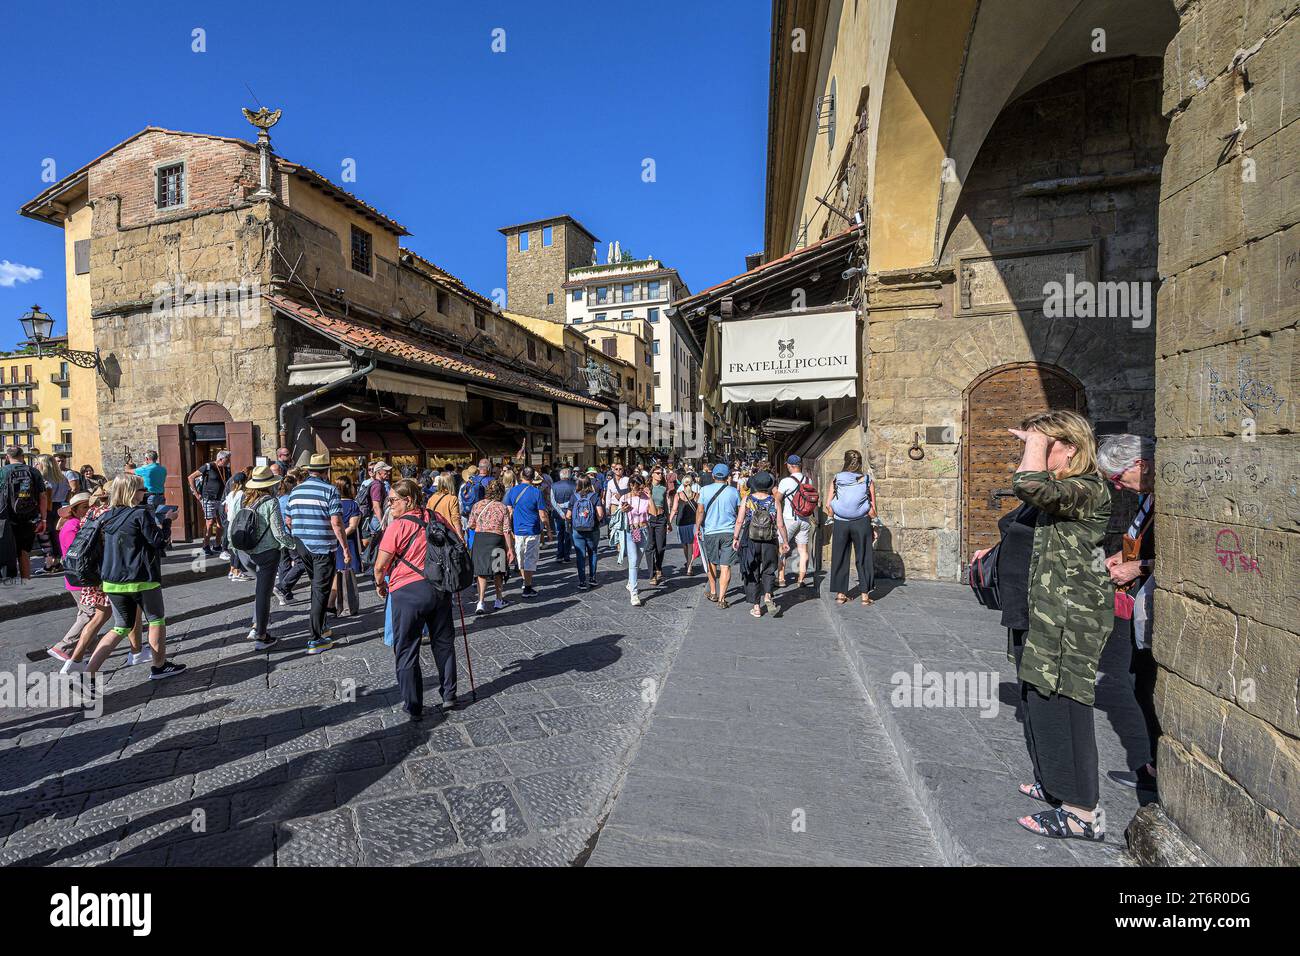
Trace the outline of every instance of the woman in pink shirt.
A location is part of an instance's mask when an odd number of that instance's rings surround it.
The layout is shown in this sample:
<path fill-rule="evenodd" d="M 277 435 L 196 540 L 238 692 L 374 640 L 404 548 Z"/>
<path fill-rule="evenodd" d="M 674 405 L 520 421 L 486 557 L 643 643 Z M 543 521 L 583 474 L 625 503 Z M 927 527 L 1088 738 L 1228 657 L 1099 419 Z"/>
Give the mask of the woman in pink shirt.
<path fill-rule="evenodd" d="M 660 515 L 661 511 L 654 503 L 641 477 L 633 473 L 628 479 L 628 491 L 618 498 L 619 508 L 626 520 L 626 553 L 628 568 L 628 589 L 630 593 L 630 601 L 633 606 L 640 606 L 638 587 L 639 564 L 642 550 L 648 550 L 649 542 L 648 517 Z"/>

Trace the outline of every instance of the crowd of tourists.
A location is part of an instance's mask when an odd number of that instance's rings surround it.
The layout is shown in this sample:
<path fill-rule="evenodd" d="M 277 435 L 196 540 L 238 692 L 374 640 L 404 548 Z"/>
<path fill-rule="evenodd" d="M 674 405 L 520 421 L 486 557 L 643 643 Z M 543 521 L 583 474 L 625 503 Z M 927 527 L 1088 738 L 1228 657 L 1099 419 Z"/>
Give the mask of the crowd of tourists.
<path fill-rule="evenodd" d="M 228 579 L 253 584 L 248 640 L 256 651 L 269 650 L 284 637 L 271 629 L 272 601 L 290 607 L 300 584 L 308 590 L 307 654 L 320 654 L 334 645 L 332 619 L 360 616 L 359 581 L 370 578 L 384 605 L 384 642 L 392 647 L 403 705 L 413 720 L 424 716 L 421 639 L 429 637 L 442 709 L 458 706 L 455 619 L 464 627 L 463 591 L 469 591 L 470 615 L 482 617 L 538 595 L 543 549 L 553 540 L 556 567 L 573 567 L 578 591 L 605 587 L 621 579 L 634 608 L 672 572 L 664 559 L 672 546 L 682 549 L 681 577 L 702 576 L 703 597 L 724 610 L 739 593 L 753 618 L 782 615 L 781 590 L 812 586 L 818 529 L 830 528 L 830 590 L 839 605 L 848 603 L 852 570 L 862 605 L 873 604 L 876 485 L 856 450 L 819 487 L 796 454 L 783 460 L 779 476 L 767 460 L 719 462 L 701 467 L 671 458 L 599 467 L 538 469 L 483 459 L 466 469 L 395 470 L 387 461 L 372 461 L 359 475 L 337 474 L 327 454 L 311 455 L 296 465 L 287 447 L 272 462 L 233 474 L 225 450 L 187 476 L 185 486 L 202 515 L 202 555 L 229 563 Z M 972 556 L 995 567 L 1001 617 L 1020 682 L 1024 734 L 1036 777 L 1019 791 L 1051 808 L 1017 821 L 1041 837 L 1101 839 L 1093 703 L 1099 657 L 1118 618 L 1131 636 L 1133 681 L 1150 740 L 1152 759 L 1135 771 L 1111 771 L 1116 782 L 1146 790 L 1155 789 L 1154 665 L 1150 645 L 1154 552 L 1153 441 L 1135 435 L 1108 436 L 1099 447 L 1088 420 L 1072 411 L 1037 414 L 1011 430 L 1025 445 L 1012 482 L 1020 506 L 1000 520 L 1000 544 Z M 124 636 L 130 643 L 125 665 L 150 664 L 150 679 L 165 679 L 185 669 L 167 656 L 162 567 L 176 507 L 166 503 L 166 471 L 152 450 L 110 480 L 46 455 L 27 463 L 21 449 L 9 447 L 0 476 L 0 576 L 23 578 L 61 571 L 78 611 L 64 636 L 49 649 L 68 673 L 97 673 Z M 1098 561 L 1112 514 L 1111 488 L 1138 493 L 1138 510 L 1118 550 Z M 602 556 L 615 566 L 614 578 L 600 570 Z M 31 554 L 43 553 L 42 567 L 33 571 Z"/>

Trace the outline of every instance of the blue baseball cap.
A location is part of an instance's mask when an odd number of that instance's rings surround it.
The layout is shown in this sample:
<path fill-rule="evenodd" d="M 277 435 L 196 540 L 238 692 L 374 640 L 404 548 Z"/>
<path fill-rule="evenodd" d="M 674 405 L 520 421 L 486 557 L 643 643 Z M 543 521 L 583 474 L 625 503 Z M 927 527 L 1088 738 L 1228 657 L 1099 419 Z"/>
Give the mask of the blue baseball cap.
<path fill-rule="evenodd" d="M 716 479 L 725 479 L 729 477 L 730 473 L 729 466 L 724 463 L 718 463 L 713 468 L 711 474 Z"/>
<path fill-rule="evenodd" d="M 787 464 L 792 465 L 797 465 L 801 464 L 801 457 L 797 455 L 791 454 L 787 459 Z"/>

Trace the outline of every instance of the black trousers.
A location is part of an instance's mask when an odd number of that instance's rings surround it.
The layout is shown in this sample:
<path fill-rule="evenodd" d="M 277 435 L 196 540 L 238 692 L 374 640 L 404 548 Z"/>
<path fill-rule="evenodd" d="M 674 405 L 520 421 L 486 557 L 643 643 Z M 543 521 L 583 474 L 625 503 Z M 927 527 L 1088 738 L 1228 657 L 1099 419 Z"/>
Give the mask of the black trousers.
<path fill-rule="evenodd" d="M 849 589 L 849 550 L 854 551 L 859 587 L 863 594 L 868 594 L 874 585 L 874 567 L 872 547 L 873 530 L 870 517 L 847 520 L 838 518 L 833 522 L 832 548 L 832 560 L 830 590 L 838 594 L 847 594 Z"/>
<path fill-rule="evenodd" d="M 275 583 L 280 557 L 280 549 L 270 549 L 248 555 L 254 567 L 255 579 L 255 590 L 252 626 L 256 636 L 260 637 L 268 633 L 272 590 Z"/>
<path fill-rule="evenodd" d="M 1096 807 L 1099 799 L 1098 762 L 1094 723 L 1094 708 L 1059 694 L 1044 695 L 1036 687 L 1021 681 L 1021 696 L 1030 755 L 1034 766 L 1036 779 L 1049 799 L 1091 809 Z"/>
<path fill-rule="evenodd" d="M 298 552 L 311 583 L 310 612 L 310 626 L 312 639 L 320 639 L 326 629 L 326 610 L 328 605 L 332 580 L 335 568 L 335 561 L 333 553 L 313 554 L 296 538 Z"/>
<path fill-rule="evenodd" d="M 294 586 L 304 573 L 304 565 L 296 549 L 284 549 L 280 551 L 279 567 L 275 586 L 284 593 L 291 594 Z"/>
<path fill-rule="evenodd" d="M 1154 702 L 1157 668 L 1151 648 L 1139 649 L 1133 644 L 1130 671 L 1134 679 L 1134 694 L 1144 719 L 1150 746 L 1150 760 L 1153 765 L 1156 760 L 1158 740 L 1161 734 L 1161 729 L 1157 716 Z M 1130 634 L 1132 638 L 1132 622 L 1129 621 Z"/>
<path fill-rule="evenodd" d="M 552 525 L 556 538 L 556 560 L 560 563 L 567 563 L 569 559 L 572 545 L 571 534 L 567 521 L 559 515 L 552 513 Z"/>
<path fill-rule="evenodd" d="M 419 715 L 423 708 L 423 678 L 419 657 L 421 638 L 427 626 L 431 650 L 439 675 L 441 697 L 445 703 L 455 702 L 457 678 L 452 610 L 452 596 L 436 590 L 426 580 L 417 580 L 391 592 L 388 599 L 393 633 L 396 674 L 403 702 L 409 712 Z"/>
<path fill-rule="evenodd" d="M 646 526 L 649 538 L 648 542 L 648 548 L 650 555 L 650 570 L 652 574 L 662 572 L 667 543 L 667 516 L 661 515 L 648 518 Z"/>
<path fill-rule="evenodd" d="M 758 564 L 745 566 L 743 576 L 746 601 L 751 604 L 758 604 L 764 595 L 774 593 L 775 575 L 779 550 L 779 544 L 775 542 L 759 542 L 749 541 L 749 548 Z"/>

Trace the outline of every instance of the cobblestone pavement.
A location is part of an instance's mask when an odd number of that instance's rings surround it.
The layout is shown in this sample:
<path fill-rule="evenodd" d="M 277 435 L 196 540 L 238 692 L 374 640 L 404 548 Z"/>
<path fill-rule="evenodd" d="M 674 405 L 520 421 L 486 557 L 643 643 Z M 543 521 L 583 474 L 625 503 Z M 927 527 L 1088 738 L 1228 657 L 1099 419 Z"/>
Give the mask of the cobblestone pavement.
<path fill-rule="evenodd" d="M 579 593 L 571 565 L 559 567 L 547 557 L 538 576 L 541 595 L 522 602 L 516 576 L 509 608 L 468 621 L 478 699 L 444 719 L 432 707 L 423 724 L 410 724 L 399 708 L 391 652 L 381 641 L 382 607 L 371 590 L 364 591 L 362 618 L 333 624 L 340 643 L 321 656 L 305 655 L 306 602 L 273 611 L 272 631 L 285 639 L 270 652 L 257 653 L 246 639 L 253 587 L 220 579 L 168 587 L 169 650 L 190 669 L 166 682 L 148 682 L 146 666 L 126 668 L 122 649 L 109 659 L 103 715 L 92 720 L 73 710 L 5 709 L 0 715 L 0 864 L 220 865 L 385 864 L 472 865 L 567 864 L 583 858 L 649 715 L 653 688 L 661 687 L 699 589 L 673 576 L 633 609 L 612 556 L 602 557 L 601 588 Z M 69 607 L 0 624 L 0 670 L 56 670 L 57 662 L 39 653 L 63 633 L 73 614 Z M 467 696 L 470 682 L 461 658 L 460 691 Z M 426 650 L 426 687 L 435 683 Z"/>
<path fill-rule="evenodd" d="M 284 639 L 270 652 L 257 653 L 246 639 L 253 587 L 218 579 L 167 586 L 169 649 L 190 668 L 181 678 L 150 683 L 145 666 L 126 668 L 123 648 L 109 661 L 102 717 L 71 710 L 0 708 L 0 864 L 239 865 L 897 864 L 1092 865 L 1125 863 L 1122 834 L 1138 798 L 1103 775 L 1146 760 L 1145 739 L 1127 679 L 1127 642 L 1113 638 L 1102 660 L 1097 730 L 1110 839 L 1104 846 L 1037 839 L 1015 826 L 1014 817 L 1041 808 L 1016 794 L 1015 783 L 1031 779 L 1002 628 L 959 584 L 882 582 L 875 607 L 837 607 L 811 588 L 782 592 L 783 618 L 752 620 L 735 587 L 727 611 L 701 599 L 701 576 L 679 577 L 680 551 L 671 552 L 665 586 L 643 590 L 644 607 L 631 608 L 612 554 L 605 551 L 598 590 L 578 592 L 573 568 L 543 560 L 538 596 L 523 602 L 515 578 L 510 608 L 467 621 L 479 697 L 445 719 L 432 708 L 423 724 L 410 724 L 398 706 L 391 651 L 381 642 L 382 604 L 366 588 L 361 619 L 333 624 L 340 643 L 321 656 L 305 655 L 306 603 L 273 611 L 273 631 Z M 0 675 L 57 669 L 44 652 L 73 617 L 69 597 L 65 607 L 0 623 Z M 917 671 L 988 676 L 990 702 L 918 707 L 893 700 L 897 678 Z M 470 680 L 461 658 L 460 691 L 467 697 Z M 435 681 L 426 651 L 426 694 Z"/>

